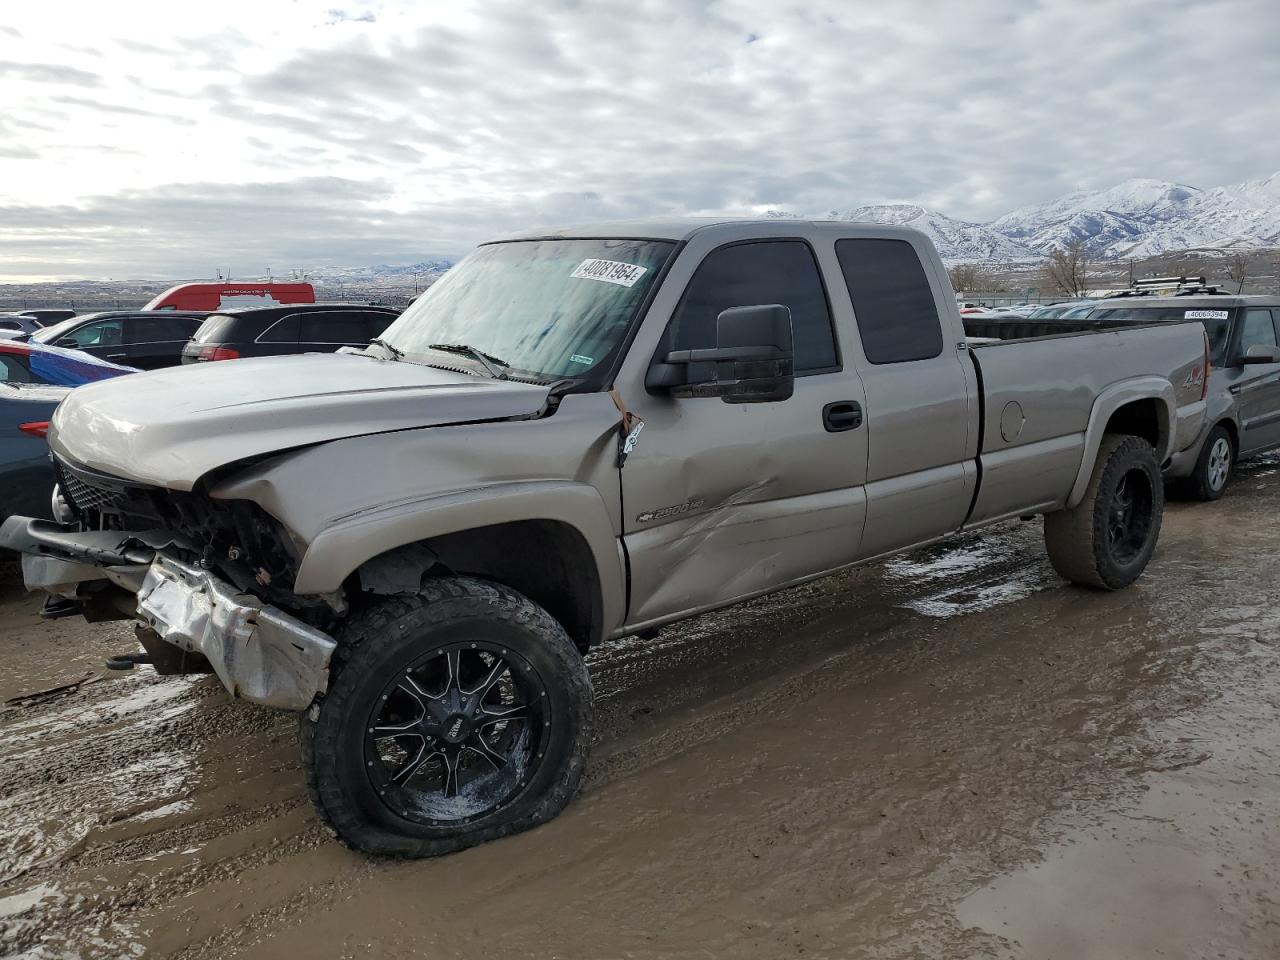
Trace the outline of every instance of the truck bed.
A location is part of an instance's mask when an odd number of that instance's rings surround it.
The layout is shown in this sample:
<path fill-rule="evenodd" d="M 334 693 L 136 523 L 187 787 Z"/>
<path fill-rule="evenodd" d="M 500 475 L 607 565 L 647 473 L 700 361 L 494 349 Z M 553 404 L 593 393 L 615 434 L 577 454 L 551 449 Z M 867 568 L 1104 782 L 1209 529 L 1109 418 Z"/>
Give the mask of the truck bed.
<path fill-rule="evenodd" d="M 1201 400 L 1202 382 L 1194 374 L 1204 363 L 1203 336 L 1189 334 L 1186 323 L 1169 323 L 1119 324 L 970 344 L 969 351 L 981 381 L 980 490 L 970 522 L 979 522 L 1004 514 L 1007 503 L 1023 500 L 1031 493 L 1048 506 L 1062 497 L 1060 477 L 1081 461 L 1090 416 L 1097 398 L 1114 384 L 1145 377 L 1175 385 L 1177 407 L 1191 409 Z M 1192 430 L 1200 421 L 1192 417 L 1182 430 Z M 1173 449 L 1177 450 L 1189 438 L 1176 438 Z M 1004 321 L 1006 336 L 1011 326 L 1021 321 Z"/>

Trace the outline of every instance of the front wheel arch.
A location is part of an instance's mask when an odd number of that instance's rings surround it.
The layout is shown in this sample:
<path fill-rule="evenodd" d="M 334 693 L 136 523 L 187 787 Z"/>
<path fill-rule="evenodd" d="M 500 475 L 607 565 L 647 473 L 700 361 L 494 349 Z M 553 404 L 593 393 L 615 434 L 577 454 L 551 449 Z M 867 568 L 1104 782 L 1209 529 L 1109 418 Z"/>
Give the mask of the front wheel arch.
<path fill-rule="evenodd" d="M 429 578 L 420 595 L 386 598 L 352 614 L 340 627 L 328 689 L 299 719 L 299 740 L 307 786 L 317 814 L 347 846 L 374 855 L 413 858 L 441 855 L 536 826 L 559 814 L 581 785 L 595 724 L 590 678 L 582 657 L 558 623 L 536 604 L 507 588 L 470 577 Z M 487 646 L 513 656 L 532 670 L 542 690 L 547 737 L 540 752 L 528 753 L 527 773 L 521 767 L 519 783 L 485 801 L 481 809 L 452 810 L 435 795 L 450 797 L 447 788 L 428 780 L 411 787 L 434 805 L 426 819 L 418 816 L 417 800 L 389 795 L 375 772 L 369 737 L 385 719 L 387 682 L 452 648 L 476 657 L 476 648 Z M 471 709 L 457 701 L 443 706 L 446 715 L 437 729 L 420 731 L 419 738 L 452 736 L 458 715 Z M 412 689 L 436 697 L 450 692 L 450 682 L 434 689 L 424 677 L 425 687 Z M 472 756 L 477 774 L 493 776 L 495 772 Z M 489 786 L 481 783 L 473 800 L 486 797 Z M 455 741 L 461 746 L 473 729 Z M 387 736 L 400 738 L 402 726 Z"/>

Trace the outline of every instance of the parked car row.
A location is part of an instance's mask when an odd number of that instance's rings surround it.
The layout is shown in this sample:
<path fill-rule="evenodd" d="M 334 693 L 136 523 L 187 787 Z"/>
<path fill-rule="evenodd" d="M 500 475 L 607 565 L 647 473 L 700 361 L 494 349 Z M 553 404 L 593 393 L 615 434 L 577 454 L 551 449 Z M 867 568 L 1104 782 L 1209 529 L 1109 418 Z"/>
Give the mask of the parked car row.
<path fill-rule="evenodd" d="M 54 480 L 42 429 L 30 426 L 44 421 L 71 387 L 109 376 L 187 364 L 261 356 L 279 356 L 368 346 L 400 313 L 390 307 L 315 303 L 265 307 L 233 308 L 216 313 L 163 310 L 110 311 L 75 316 L 0 339 L 0 408 L 4 411 L 0 426 L 0 521 L 13 512 L 33 512 L 47 517 Z"/>
<path fill-rule="evenodd" d="M 72 388 L 88 383 L 136 372 L 131 368 L 104 362 L 80 352 L 39 344 L 28 344 L 0 340 L 0 521 L 14 513 L 51 517 L 51 496 L 54 484 L 53 468 L 45 438 L 53 410 Z"/>
<path fill-rule="evenodd" d="M 356 347 L 368 345 L 400 312 L 392 307 L 315 303 L 281 306 L 230 308 L 216 313 L 168 310 L 105 311 L 79 315 L 47 326 L 9 331 L 7 339 L 53 345 L 82 351 L 100 359 L 148 370 L 193 362 L 309 352 L 331 352 L 343 346 Z"/>

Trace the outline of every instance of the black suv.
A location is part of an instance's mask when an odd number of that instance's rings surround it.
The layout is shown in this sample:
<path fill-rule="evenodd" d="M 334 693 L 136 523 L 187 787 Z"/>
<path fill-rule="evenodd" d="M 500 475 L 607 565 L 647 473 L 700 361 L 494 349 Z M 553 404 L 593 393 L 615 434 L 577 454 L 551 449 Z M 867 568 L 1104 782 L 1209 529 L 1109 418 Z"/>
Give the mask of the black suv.
<path fill-rule="evenodd" d="M 333 352 L 343 346 L 367 346 L 371 339 L 378 337 L 400 313 L 394 308 L 366 305 L 334 304 L 307 304 L 273 307 L 256 307 L 225 310 L 208 316 L 182 352 L 182 363 L 316 352 Z"/>
<path fill-rule="evenodd" d="M 28 335 L 31 341 L 80 350 L 111 362 L 142 369 L 153 369 L 178 365 L 181 361 L 183 348 L 208 314 L 204 312 L 140 311 L 102 312 L 82 315 L 43 327 Z"/>

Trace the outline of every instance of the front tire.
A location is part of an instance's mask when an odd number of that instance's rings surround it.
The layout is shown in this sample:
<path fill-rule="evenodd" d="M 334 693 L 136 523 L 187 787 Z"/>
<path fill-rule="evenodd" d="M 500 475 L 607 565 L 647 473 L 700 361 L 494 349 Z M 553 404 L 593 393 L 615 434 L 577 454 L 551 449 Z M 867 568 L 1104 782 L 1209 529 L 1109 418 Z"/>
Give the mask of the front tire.
<path fill-rule="evenodd" d="M 1164 488 L 1154 450 L 1147 441 L 1137 436 L 1110 434 L 1103 437 L 1085 496 L 1076 507 L 1046 515 L 1044 529 L 1048 555 L 1057 573 L 1074 583 L 1104 590 L 1117 590 L 1133 583 L 1147 566 L 1158 541 L 1164 505 Z"/>
<path fill-rule="evenodd" d="M 1206 502 L 1215 500 L 1222 496 L 1234 470 L 1235 460 L 1235 449 L 1230 436 L 1225 427 L 1217 424 L 1207 436 L 1192 473 L 1186 480 L 1186 491 L 1193 498 Z"/>
<path fill-rule="evenodd" d="M 369 854 L 414 858 L 444 854 L 536 826 L 559 814 L 580 787 L 593 728 L 591 683 L 582 657 L 564 629 L 540 607 L 510 588 L 468 577 L 429 580 L 421 595 L 384 600 L 354 615 L 340 629 L 327 692 L 301 717 L 300 740 L 308 787 L 318 814 L 346 845 Z"/>

